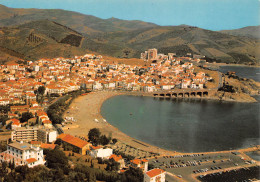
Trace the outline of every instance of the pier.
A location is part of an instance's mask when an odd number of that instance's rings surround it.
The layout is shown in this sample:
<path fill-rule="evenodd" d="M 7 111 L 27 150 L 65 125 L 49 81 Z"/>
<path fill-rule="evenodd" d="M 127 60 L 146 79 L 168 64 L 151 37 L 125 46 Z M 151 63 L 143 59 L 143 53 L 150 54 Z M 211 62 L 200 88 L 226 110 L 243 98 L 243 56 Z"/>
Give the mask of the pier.
<path fill-rule="evenodd" d="M 152 92 L 154 93 L 149 93 L 149 95 L 154 97 L 169 98 L 196 98 L 207 97 L 213 95 L 216 91 L 217 90 L 203 89 L 195 89 L 197 90 L 189 89 L 180 89 L 178 90 L 162 91 Z"/>

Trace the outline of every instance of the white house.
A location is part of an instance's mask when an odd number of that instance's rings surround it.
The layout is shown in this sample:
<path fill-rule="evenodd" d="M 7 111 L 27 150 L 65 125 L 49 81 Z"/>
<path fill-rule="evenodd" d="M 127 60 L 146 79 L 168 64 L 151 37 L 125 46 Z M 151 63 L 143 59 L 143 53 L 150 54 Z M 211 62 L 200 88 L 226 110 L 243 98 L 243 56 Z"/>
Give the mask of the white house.
<path fill-rule="evenodd" d="M 166 172 L 164 170 L 156 168 L 146 172 L 145 174 L 144 172 L 144 182 L 165 182 L 165 178 Z"/>
<path fill-rule="evenodd" d="M 21 127 L 21 124 L 19 120 L 14 118 L 12 119 L 10 120 L 12 120 L 11 129 L 14 130 L 17 128 Z"/>
<path fill-rule="evenodd" d="M 100 158 L 104 158 L 108 159 L 113 153 L 113 149 L 108 148 L 104 149 L 99 147 L 96 147 L 92 146 L 91 148 L 90 155 L 95 158 L 99 157 Z"/>
<path fill-rule="evenodd" d="M 10 162 L 14 161 L 15 165 L 15 166 L 24 165 L 28 165 L 28 167 L 33 167 L 37 165 L 44 165 L 45 163 L 44 157 L 43 154 L 43 149 L 39 147 L 36 147 L 28 143 L 23 142 L 21 141 L 22 142 L 17 142 L 11 143 L 7 145 L 7 151 L 0 153 L 0 161 L 2 162 L 7 161 L 5 162 Z"/>

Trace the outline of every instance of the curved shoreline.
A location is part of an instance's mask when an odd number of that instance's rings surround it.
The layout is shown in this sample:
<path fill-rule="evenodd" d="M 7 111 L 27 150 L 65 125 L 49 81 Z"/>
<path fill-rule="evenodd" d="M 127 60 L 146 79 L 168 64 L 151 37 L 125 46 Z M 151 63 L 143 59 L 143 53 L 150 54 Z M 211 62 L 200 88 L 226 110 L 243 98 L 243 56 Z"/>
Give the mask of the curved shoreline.
<path fill-rule="evenodd" d="M 99 128 L 102 134 L 107 134 L 105 135 L 111 136 L 118 139 L 120 143 L 128 145 L 148 152 L 159 153 L 162 155 L 168 155 L 185 154 L 181 152 L 172 151 L 160 148 L 136 139 L 129 136 L 124 133 L 109 123 L 104 121 L 104 119 L 100 112 L 102 105 L 106 100 L 115 96 L 122 95 L 127 95 L 127 93 L 107 91 L 101 91 L 99 92 L 92 92 L 84 96 L 80 96 L 74 100 L 70 107 L 64 115 L 64 117 L 69 116 L 73 116 L 77 121 L 71 125 L 66 125 L 64 129 L 65 133 L 68 133 L 74 135 L 87 137 L 89 130 L 93 128 Z M 254 146 L 251 148 L 232 150 L 235 151 L 249 151 L 256 150 Z M 226 151 L 206 152 L 194 152 L 197 153 L 221 153 L 230 152 L 230 150 Z M 184 153 L 187 154 L 192 154 L 190 153 Z M 95 121 L 98 120 L 98 122 Z"/>

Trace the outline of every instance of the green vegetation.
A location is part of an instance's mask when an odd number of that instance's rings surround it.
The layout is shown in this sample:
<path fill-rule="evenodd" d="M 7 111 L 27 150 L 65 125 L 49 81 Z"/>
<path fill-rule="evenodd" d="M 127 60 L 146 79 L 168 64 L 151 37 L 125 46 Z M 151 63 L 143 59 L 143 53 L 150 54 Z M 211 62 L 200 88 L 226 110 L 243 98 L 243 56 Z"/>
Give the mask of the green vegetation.
<path fill-rule="evenodd" d="M 76 97 L 86 92 L 83 90 L 78 90 L 76 91 L 75 91 L 65 95 L 66 96 L 61 97 L 54 103 L 48 107 L 47 112 L 48 117 L 49 117 L 53 124 L 61 124 L 64 120 L 62 116 L 64 112 L 68 109 L 70 105 Z"/>
<path fill-rule="evenodd" d="M 68 159 L 64 153 L 63 151 L 62 153 L 62 151 L 58 149 L 53 149 L 55 150 L 45 150 L 45 155 L 46 155 L 45 159 L 47 163 L 47 167 L 50 168 L 55 169 L 59 169 L 57 168 L 63 169 L 68 167 Z"/>
<path fill-rule="evenodd" d="M 235 90 L 233 86 L 228 84 L 223 84 L 223 87 L 219 88 L 218 91 L 222 91 L 227 92 L 235 93 Z"/>
<path fill-rule="evenodd" d="M 21 123 L 27 122 L 28 120 L 34 117 L 32 113 L 30 112 L 24 112 L 23 114 L 22 112 L 21 120 L 20 118 Z"/>
<path fill-rule="evenodd" d="M 259 59 L 256 49 L 259 43 L 255 33 L 260 27 L 250 27 L 239 30 L 234 33 L 241 36 L 232 36 L 235 34 L 225 31 L 221 32 L 212 31 L 190 26 L 158 26 L 154 24 L 140 21 L 126 21 L 113 18 L 104 20 L 96 17 L 62 10 L 33 10 L 27 9 L 23 10 L 24 16 L 19 15 L 19 9 L 11 9 L 6 7 L 2 7 L 0 14 L 4 18 L 0 20 L 0 26 L 6 27 L 2 29 L 3 35 L 0 35 L 0 51 L 6 54 L 22 59 L 34 60 L 44 57 L 48 58 L 59 57 L 71 57 L 74 55 L 83 55 L 88 50 L 116 57 L 125 58 L 140 58 L 140 53 L 150 48 L 154 47 L 163 53 L 177 53 L 178 57 L 191 53 L 206 56 L 209 61 L 225 62 L 230 63 L 241 63 L 256 64 Z M 13 28 L 7 26 L 18 26 Z"/>
<path fill-rule="evenodd" d="M 9 119 L 7 115 L 1 115 L 0 118 L 0 122 L 2 125 L 3 127 L 5 125 L 7 120 Z"/>
<path fill-rule="evenodd" d="M 15 168 L 12 163 L 8 164 L 9 163 L 1 163 L 0 168 L 0 181 L 12 182 L 17 181 L 29 181 L 42 182 L 48 181 L 49 182 L 63 181 L 65 182 L 76 181 L 95 182 L 96 180 L 100 181 L 113 182 L 139 182 L 143 181 L 143 175 L 141 169 L 137 169 L 131 168 L 123 174 L 118 174 L 115 170 L 117 169 L 112 166 L 117 166 L 118 164 L 108 165 L 110 166 L 108 171 L 101 169 L 94 168 L 94 166 L 90 167 L 82 164 L 75 164 L 75 167 L 71 167 L 68 162 L 68 159 L 62 151 L 57 149 L 52 150 L 45 150 L 46 159 L 47 163 L 47 167 L 45 166 L 36 166 L 33 168 L 28 168 L 28 166 L 19 166 Z"/>
<path fill-rule="evenodd" d="M 111 138 L 106 136 L 107 135 L 101 135 L 101 133 L 99 129 L 97 128 L 93 128 L 92 130 L 91 128 L 88 134 L 89 141 L 95 146 L 99 145 L 97 144 L 105 145 L 109 144 L 111 140 Z"/>
<path fill-rule="evenodd" d="M 114 154 L 119 155 L 120 155 L 128 161 L 132 160 L 136 157 L 129 155 L 128 155 L 120 151 L 116 150 L 114 150 Z"/>

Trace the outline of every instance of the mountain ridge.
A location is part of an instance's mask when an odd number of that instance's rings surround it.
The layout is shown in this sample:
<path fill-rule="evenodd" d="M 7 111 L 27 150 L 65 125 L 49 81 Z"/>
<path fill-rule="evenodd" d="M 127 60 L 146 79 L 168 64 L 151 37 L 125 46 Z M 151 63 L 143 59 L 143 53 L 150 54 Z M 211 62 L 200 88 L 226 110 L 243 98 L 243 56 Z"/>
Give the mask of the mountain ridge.
<path fill-rule="evenodd" d="M 244 27 L 237 29 L 230 30 L 226 30 L 218 31 L 224 33 L 231 35 L 240 36 L 242 36 L 247 37 L 260 39 L 260 25 L 256 26 L 250 26 Z"/>
<path fill-rule="evenodd" d="M 110 56 L 121 58 L 139 58 L 141 52 L 154 47 L 163 53 L 174 52 L 181 56 L 190 53 L 202 55 L 218 62 L 241 63 L 249 62 L 254 63 L 259 63 L 260 52 L 256 49 L 259 48 L 259 40 L 253 37 L 247 36 L 230 35 L 229 33 L 208 30 L 193 26 L 186 25 L 172 26 L 162 26 L 137 20 L 122 20 L 115 18 L 101 19 L 91 15 L 85 15 L 80 13 L 58 9 L 59 10 L 29 9 L 17 9 L 0 6 L 0 26 L 5 27 L 0 29 L 0 46 L 2 46 L 4 51 L 19 55 L 24 55 L 24 59 L 38 59 L 40 56 L 48 58 L 58 56 L 68 57 L 78 53 L 84 54 L 84 51 L 91 51 Z M 53 51 L 54 47 L 57 51 Z M 62 51 L 59 54 L 58 50 Z M 11 41 L 16 40 L 16 42 Z"/>

